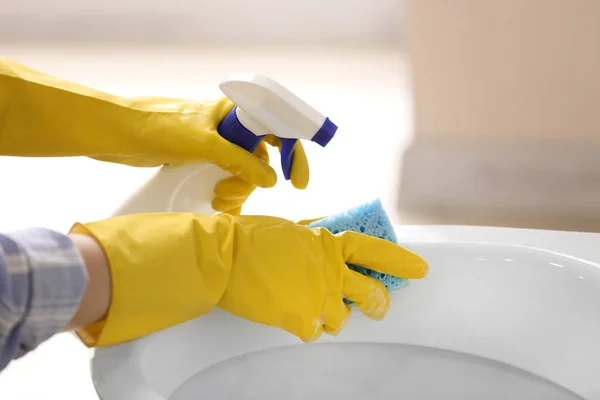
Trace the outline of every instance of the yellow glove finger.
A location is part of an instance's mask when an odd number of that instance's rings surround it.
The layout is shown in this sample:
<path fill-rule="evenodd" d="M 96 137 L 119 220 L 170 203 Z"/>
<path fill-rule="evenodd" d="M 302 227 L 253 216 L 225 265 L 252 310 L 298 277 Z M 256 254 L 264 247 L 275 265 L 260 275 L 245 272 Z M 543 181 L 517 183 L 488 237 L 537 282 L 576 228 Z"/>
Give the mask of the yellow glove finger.
<path fill-rule="evenodd" d="M 265 148 L 259 145 L 254 153 L 250 153 L 244 149 L 224 139 L 217 134 L 207 135 L 207 147 L 220 150 L 211 153 L 208 157 L 208 161 L 213 163 L 228 171 L 238 177 L 257 186 L 265 188 L 269 188 L 274 186 L 277 180 L 277 176 L 274 170 L 268 163 L 268 155 Z M 223 98 L 218 102 L 213 111 L 215 113 L 217 122 L 223 120 L 233 107 L 233 103 L 227 98 Z M 219 143 L 209 143 L 213 141 Z"/>
<path fill-rule="evenodd" d="M 301 190 L 305 189 L 309 183 L 310 175 L 309 167 L 306 153 L 301 141 L 297 141 L 294 149 L 291 174 L 290 179 L 294 187 Z M 267 135 L 264 140 L 272 146 L 277 147 L 281 152 L 281 141 L 275 135 Z"/>
<path fill-rule="evenodd" d="M 289 329 L 294 325 L 284 325 L 283 329 L 295 335 L 301 339 L 304 343 L 308 343 L 313 342 L 317 340 L 321 337 L 324 330 L 323 326 L 315 321 L 314 325 L 312 327 L 307 324 L 299 324 L 297 329 L 293 328 Z"/>
<path fill-rule="evenodd" d="M 390 304 L 389 292 L 382 283 L 372 278 L 363 275 L 355 271 L 348 269 L 348 273 L 344 278 L 343 294 L 345 298 L 353 302 L 357 308 L 370 318 L 376 320 L 380 320 L 384 318 L 389 308 Z"/>
<path fill-rule="evenodd" d="M 211 206 L 215 211 L 227 214 L 234 215 L 240 215 L 242 206 L 243 207 L 245 200 L 232 201 L 228 201 L 216 198 L 212 202 Z M 233 210 L 238 210 L 236 214 Z"/>
<path fill-rule="evenodd" d="M 350 306 L 344 303 L 343 300 L 336 296 L 332 296 L 325 300 L 322 317 L 323 319 L 323 327 L 325 332 L 330 335 L 337 335 L 344 327 L 348 321 L 351 315 L 351 310 Z"/>
<path fill-rule="evenodd" d="M 241 213 L 242 207 L 236 207 L 238 208 L 234 208 L 223 213 L 231 214 L 229 215 L 237 216 L 241 215 Z"/>
<path fill-rule="evenodd" d="M 316 218 L 312 219 L 306 219 L 295 222 L 300 225 L 307 226 L 314 222 L 321 220 L 328 217 L 325 216 L 325 217 Z"/>
<path fill-rule="evenodd" d="M 420 279 L 427 275 L 428 269 L 427 263 L 420 257 L 409 250 L 399 246 L 389 241 L 351 231 L 347 231 L 337 236 L 341 242 L 343 258 L 346 263 L 354 264 L 371 270 L 389 275 L 411 279 Z"/>
<path fill-rule="evenodd" d="M 257 147 L 254 152 L 254 155 L 264 162 L 268 164 L 270 160 L 270 159 L 266 145 L 264 139 Z"/>
<path fill-rule="evenodd" d="M 282 315 L 281 314 L 281 319 L 278 324 L 267 323 L 268 325 L 277 326 L 297 337 L 305 343 L 313 342 L 317 340 L 322 336 L 324 329 L 323 321 L 319 318 L 315 318 L 307 319 L 300 315 L 292 313 L 287 313 Z M 243 314 L 232 312 L 247 319 Z M 256 322 L 265 322 L 263 321 L 259 321 L 253 320 Z M 278 307 L 276 304 L 274 307 Z M 233 310 L 227 310 L 231 312 Z M 254 319 L 250 318 L 248 319 L 252 320 Z"/>
<path fill-rule="evenodd" d="M 219 182 L 216 186 L 214 192 L 214 197 L 212 201 L 212 208 L 217 211 L 234 215 L 240 215 L 242 206 L 257 187 L 253 184 L 237 177 L 232 177 Z M 269 163 L 269 155 L 265 143 L 262 141 L 254 152 L 254 156 L 266 163 Z"/>
<path fill-rule="evenodd" d="M 234 215 L 240 215 L 242 206 L 256 188 L 254 184 L 237 177 L 233 177 L 220 182 L 216 185 L 214 198 L 212 202 L 213 209 L 217 211 Z M 294 160 L 291 177 L 292 184 L 299 189 L 303 189 L 307 186 L 309 177 L 307 160 L 302 144 L 297 141 L 294 154 Z M 268 135 L 259 145 L 253 155 L 265 163 L 269 164 L 269 154 L 265 143 L 281 148 L 281 143 L 278 138 L 272 135 Z"/>
<path fill-rule="evenodd" d="M 241 209 L 248 197 L 252 192 L 251 192 L 242 196 L 225 198 L 219 197 L 215 197 L 212 201 L 211 205 L 214 210 L 219 212 L 226 213 L 233 215 L 240 215 L 238 214 L 234 214 L 230 211 L 236 209 Z M 254 191 L 254 185 L 251 190 Z M 246 182 L 242 181 L 243 183 L 247 184 Z"/>
<path fill-rule="evenodd" d="M 307 157 L 303 146 L 301 141 L 297 141 L 294 149 L 292 169 L 291 172 L 291 181 L 293 186 L 297 189 L 303 190 L 308 186 L 310 175 L 309 167 Z"/>
<path fill-rule="evenodd" d="M 257 188 L 253 184 L 236 177 L 231 177 L 216 184 L 214 191 L 214 198 L 226 201 L 244 200 Z"/>
<path fill-rule="evenodd" d="M 215 197 L 221 197 L 225 199 L 232 197 L 238 197 L 242 194 L 249 194 L 257 187 L 252 183 L 236 177 L 231 178 L 228 178 L 220 182 L 215 188 Z M 269 155 L 265 143 L 261 142 L 254 151 L 253 155 L 268 165 L 269 162 Z"/>

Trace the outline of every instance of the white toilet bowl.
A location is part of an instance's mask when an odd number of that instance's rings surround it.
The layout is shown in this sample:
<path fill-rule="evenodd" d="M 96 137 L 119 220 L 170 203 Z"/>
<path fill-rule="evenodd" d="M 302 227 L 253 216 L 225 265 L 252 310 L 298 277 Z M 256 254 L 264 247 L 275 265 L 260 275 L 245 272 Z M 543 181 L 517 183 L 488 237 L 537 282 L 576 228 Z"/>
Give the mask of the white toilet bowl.
<path fill-rule="evenodd" d="M 600 235 L 489 228 L 398 227 L 397 231 L 402 244 L 424 257 L 431 267 L 428 277 L 392 294 L 392 306 L 386 319 L 374 323 L 356 311 L 339 337 L 324 337 L 316 343 L 306 345 L 285 332 L 246 321 L 218 310 L 210 314 L 133 342 L 96 350 L 92 363 L 93 379 L 102 400 L 283 399 L 479 399 L 600 399 L 600 268 Z"/>

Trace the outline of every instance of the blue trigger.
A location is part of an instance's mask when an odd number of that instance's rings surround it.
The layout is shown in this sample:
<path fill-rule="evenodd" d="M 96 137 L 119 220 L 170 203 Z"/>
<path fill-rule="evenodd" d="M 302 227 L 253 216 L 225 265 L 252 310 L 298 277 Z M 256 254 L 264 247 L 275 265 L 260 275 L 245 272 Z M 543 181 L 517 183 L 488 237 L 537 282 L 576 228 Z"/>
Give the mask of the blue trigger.
<path fill-rule="evenodd" d="M 242 124 L 237 117 L 235 106 L 220 123 L 217 130 L 222 137 L 230 142 L 239 146 L 250 152 L 254 152 L 264 137 L 256 135 L 245 127 Z M 298 139 L 280 138 L 281 144 L 281 165 L 284 176 L 286 180 L 290 180 L 291 176 L 291 170 L 293 162 L 293 157 L 295 145 Z"/>
<path fill-rule="evenodd" d="M 298 139 L 280 138 L 282 146 L 281 151 L 281 165 L 284 176 L 286 180 L 290 180 L 291 174 L 291 170 L 293 161 L 294 148 Z"/>

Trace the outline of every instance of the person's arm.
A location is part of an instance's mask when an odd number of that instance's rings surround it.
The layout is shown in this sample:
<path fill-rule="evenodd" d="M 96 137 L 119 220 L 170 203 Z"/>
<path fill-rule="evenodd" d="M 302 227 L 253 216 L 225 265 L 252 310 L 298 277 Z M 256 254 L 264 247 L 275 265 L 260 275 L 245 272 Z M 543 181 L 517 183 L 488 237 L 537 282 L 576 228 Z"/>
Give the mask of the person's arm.
<path fill-rule="evenodd" d="M 98 322 L 105 318 L 110 305 L 111 295 L 111 278 L 108 263 L 103 250 L 96 240 L 88 236 L 77 234 L 69 235 L 75 246 L 79 251 L 83 258 L 87 271 L 89 277 L 89 281 L 77 311 L 65 328 L 66 331 L 75 331 Z"/>
<path fill-rule="evenodd" d="M 10 362 L 23 356 L 54 335 L 62 331 L 76 329 L 97 321 L 105 315 L 110 299 L 110 278 L 106 261 L 101 249 L 93 239 L 78 235 L 68 236 L 45 229 L 28 229 L 10 234 L 0 235 L 0 371 L 6 367 Z"/>

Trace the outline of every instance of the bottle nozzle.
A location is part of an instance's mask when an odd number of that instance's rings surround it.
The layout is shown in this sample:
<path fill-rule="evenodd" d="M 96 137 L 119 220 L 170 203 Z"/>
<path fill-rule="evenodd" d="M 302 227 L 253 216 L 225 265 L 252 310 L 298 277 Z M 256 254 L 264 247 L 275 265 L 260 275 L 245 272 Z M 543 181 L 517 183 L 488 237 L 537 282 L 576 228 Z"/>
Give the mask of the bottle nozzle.
<path fill-rule="evenodd" d="M 286 179 L 290 179 L 294 147 L 298 139 L 311 140 L 323 147 L 327 145 L 335 135 L 337 129 L 336 125 L 287 89 L 272 79 L 254 74 L 235 74 L 221 83 L 220 88 L 225 95 L 237 105 L 224 120 L 219 127 L 219 133 L 228 140 L 239 145 L 249 151 L 253 151 L 266 134 L 272 134 L 282 141 L 281 162 L 284 175 Z"/>
<path fill-rule="evenodd" d="M 324 148 L 333 138 L 338 128 L 334 123 L 329 120 L 329 118 L 326 118 L 323 124 L 313 137 L 312 141 L 318 144 Z"/>

